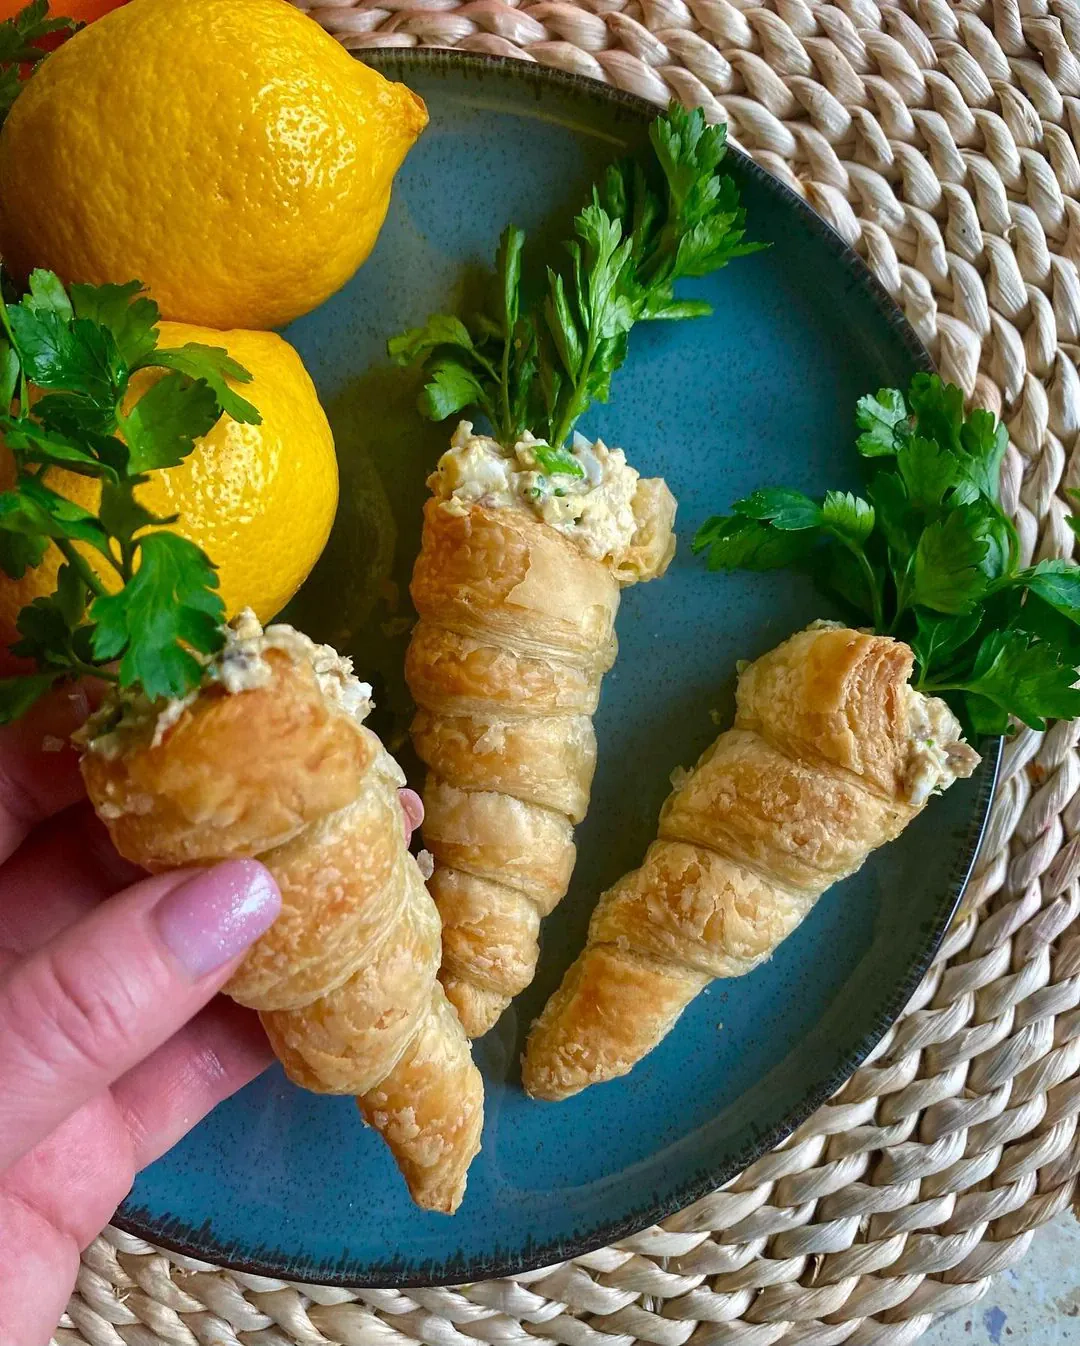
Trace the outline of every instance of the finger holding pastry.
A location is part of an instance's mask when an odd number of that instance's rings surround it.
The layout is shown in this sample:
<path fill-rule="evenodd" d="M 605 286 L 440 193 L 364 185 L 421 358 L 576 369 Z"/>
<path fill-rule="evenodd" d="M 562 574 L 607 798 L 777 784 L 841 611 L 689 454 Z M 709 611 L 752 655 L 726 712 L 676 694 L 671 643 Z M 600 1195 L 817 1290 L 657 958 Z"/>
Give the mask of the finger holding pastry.
<path fill-rule="evenodd" d="M 272 1044 L 293 1080 L 312 1091 L 354 1095 L 367 1123 L 387 1140 L 418 1204 L 450 1213 L 461 1202 L 468 1165 L 478 1150 L 483 1111 L 481 1082 L 460 1024 L 448 1008 L 439 982 L 440 922 L 415 860 L 409 853 L 400 815 L 404 774 L 363 722 L 370 706 L 370 688 L 353 677 L 349 662 L 285 625 L 263 628 L 248 611 L 228 629 L 223 649 L 206 664 L 199 686 L 178 702 L 150 703 L 138 694 L 110 696 L 81 733 L 86 790 L 121 854 L 153 872 L 240 856 L 257 856 L 281 888 L 282 913 L 224 988 L 237 1001 L 259 1011 Z"/>
<path fill-rule="evenodd" d="M 161 348 L 156 306 L 134 286 L 77 289 L 81 317 L 57 277 L 37 272 L 29 295 L 7 314 L 23 362 L 32 370 L 40 332 L 39 294 L 48 289 L 54 325 L 68 343 L 91 340 L 117 350 L 138 326 L 140 363 L 161 377 L 134 380 L 124 364 L 106 395 L 95 385 L 37 400 L 24 379 L 7 423 L 16 481 L 5 497 L 44 522 L 9 565 L 40 559 L 52 538 L 61 553 L 52 591 L 20 615 L 18 655 L 34 660 L 36 671 L 0 682 L 0 717 L 18 721 L 58 684 L 91 674 L 106 686 L 100 705 L 76 734 L 87 794 L 121 856 L 165 882 L 168 874 L 221 865 L 265 874 L 277 897 L 276 918 L 228 980 L 232 999 L 261 1013 L 265 1030 L 291 1077 L 309 1089 L 354 1095 L 366 1120 L 389 1143 L 419 1206 L 451 1213 L 461 1201 L 469 1164 L 479 1148 L 484 1094 L 466 1037 L 437 980 L 441 948 L 439 917 L 407 842 L 423 811 L 398 765 L 365 724 L 372 689 L 352 675 L 351 663 L 285 624 L 264 628 L 248 608 L 227 625 L 214 562 L 197 545 L 135 499 L 149 465 L 183 462 L 222 420 L 244 429 L 260 415 L 240 394 L 249 372 L 217 348 L 189 341 L 179 353 Z M 92 396 L 105 400 L 95 414 L 132 438 L 135 452 L 99 436 L 73 452 L 86 473 L 104 478 L 95 513 L 66 501 L 42 484 L 40 469 L 53 459 L 41 413 Z M 76 540 L 94 554 L 92 565 L 54 519 L 75 520 Z M 154 418 L 164 396 L 172 419 Z"/>
<path fill-rule="evenodd" d="M 84 797 L 76 750 L 65 745 L 88 711 L 87 690 L 73 683 L 51 692 L 20 721 L 0 728 L 0 774 L 7 783 L 0 819 L 0 1050 L 0 1240 L 6 1273 L 0 1279 L 0 1338 L 16 1343 L 48 1340 L 78 1274 L 79 1250 L 89 1244 L 131 1187 L 136 1171 L 153 1161 L 221 1102 L 264 1070 L 273 1057 L 255 1014 L 214 994 L 278 911 L 279 898 L 270 875 L 255 862 L 150 878 L 119 858 Z"/>

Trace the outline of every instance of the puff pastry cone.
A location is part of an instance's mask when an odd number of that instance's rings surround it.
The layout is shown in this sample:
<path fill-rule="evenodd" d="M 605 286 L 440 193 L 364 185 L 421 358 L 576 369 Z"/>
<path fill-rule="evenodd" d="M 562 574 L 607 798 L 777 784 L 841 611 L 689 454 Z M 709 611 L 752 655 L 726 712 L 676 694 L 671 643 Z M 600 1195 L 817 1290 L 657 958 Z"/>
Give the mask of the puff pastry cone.
<path fill-rule="evenodd" d="M 519 460 L 463 423 L 429 484 L 434 493 L 425 506 L 422 545 L 410 589 L 419 618 L 406 657 L 406 679 L 418 708 L 412 727 L 413 746 L 429 770 L 424 791 L 424 843 L 436 862 L 430 885 L 443 921 L 442 983 L 471 1038 L 487 1033 L 513 998 L 534 979 L 540 923 L 567 891 L 575 860 L 574 826 L 586 816 L 596 758 L 593 724 L 601 683 L 617 652 L 614 624 L 622 587 L 662 575 L 673 555 L 675 502 L 662 479 L 641 480 L 618 451 L 592 444 L 583 451 L 600 489 L 576 501 L 584 516 L 556 527 L 524 498 Z M 497 489 L 500 470 L 517 492 Z M 528 462 L 529 439 L 516 450 Z"/>
<path fill-rule="evenodd" d="M 961 726 L 943 701 L 921 695 L 908 685 L 914 658 L 906 644 L 819 622 L 744 668 L 738 682 L 735 727 L 720 735 L 669 797 L 661 810 L 658 835 L 640 866 L 602 895 L 590 924 L 586 946 L 530 1030 L 523 1061 L 523 1087 L 535 1098 L 558 1100 L 626 1073 L 667 1035 L 684 1009 L 712 979 L 742 976 L 770 956 L 832 884 L 858 870 L 872 850 L 896 838 L 935 792 L 972 773 L 980 758 L 961 738 Z"/>
<path fill-rule="evenodd" d="M 406 842 L 397 792 L 405 775 L 362 721 L 370 707 L 370 688 L 353 678 L 349 663 L 285 625 L 262 629 L 251 613 L 238 619 L 195 694 L 160 711 L 146 702 L 107 702 L 83 731 L 82 770 L 91 799 L 121 854 L 152 872 L 254 855 L 270 869 L 282 890 L 283 908 L 273 927 L 257 941 L 225 988 L 234 999 L 257 1010 L 275 1051 L 295 1083 L 317 1092 L 355 1095 L 364 1120 L 382 1134 L 420 1207 L 451 1213 L 462 1199 L 469 1163 L 478 1151 L 483 1112 L 482 1083 L 465 1034 L 437 979 L 440 956 L 440 918 Z"/>

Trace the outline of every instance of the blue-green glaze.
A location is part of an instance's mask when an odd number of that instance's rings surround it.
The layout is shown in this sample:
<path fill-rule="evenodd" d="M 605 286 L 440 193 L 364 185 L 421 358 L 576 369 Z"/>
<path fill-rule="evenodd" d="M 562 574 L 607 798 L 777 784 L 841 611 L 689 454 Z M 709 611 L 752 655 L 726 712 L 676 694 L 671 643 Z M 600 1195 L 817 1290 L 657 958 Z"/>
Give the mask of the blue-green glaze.
<path fill-rule="evenodd" d="M 686 545 L 703 518 L 761 483 L 784 483 L 814 492 L 855 482 L 852 413 L 861 392 L 905 381 L 928 357 L 860 262 L 785 189 L 733 155 L 753 235 L 774 245 L 697 286 L 717 307 L 712 319 L 636 329 L 610 405 L 591 412 L 581 428 L 625 449 L 642 473 L 665 475 L 679 501 L 680 550 L 666 579 L 627 591 L 619 617 L 620 659 L 606 680 L 596 724 L 601 758 L 571 893 L 546 925 L 537 982 L 476 1049 L 487 1084 L 487 1123 L 462 1210 L 452 1219 L 417 1211 L 379 1138 L 363 1129 L 350 1099 L 321 1099 L 292 1088 L 276 1068 L 221 1108 L 138 1180 L 119 1217 L 125 1227 L 207 1259 L 298 1279 L 379 1285 L 468 1281 L 553 1262 L 647 1225 L 731 1176 L 787 1133 L 858 1064 L 911 994 L 958 900 L 985 813 L 993 765 L 946 795 L 853 879 L 832 889 L 769 964 L 743 980 L 716 983 L 692 1005 L 674 1032 L 632 1075 L 556 1105 L 529 1102 L 520 1092 L 517 1061 L 526 1028 L 580 945 L 595 897 L 643 855 L 673 768 L 693 761 L 731 710 L 735 660 L 756 656 L 822 612 L 811 589 L 794 576 L 708 575 Z M 427 98 L 432 124 L 402 170 L 386 226 L 371 260 L 341 293 L 287 331 L 306 361 L 334 426 L 343 472 L 343 503 L 332 547 L 289 614 L 314 636 L 346 646 L 381 702 L 374 725 L 398 748 L 409 711 L 400 673 L 409 608 L 387 584 L 404 593 L 417 545 L 425 479 L 451 429 L 425 426 L 414 411 L 416 378 L 386 366 L 386 337 L 458 301 L 471 268 L 487 267 L 508 218 L 530 229 L 564 224 L 603 163 L 640 138 L 651 111 L 636 101 L 536 67 L 429 53 L 382 53 L 374 63 Z M 400 755 L 418 786 L 415 762 L 403 747 Z"/>

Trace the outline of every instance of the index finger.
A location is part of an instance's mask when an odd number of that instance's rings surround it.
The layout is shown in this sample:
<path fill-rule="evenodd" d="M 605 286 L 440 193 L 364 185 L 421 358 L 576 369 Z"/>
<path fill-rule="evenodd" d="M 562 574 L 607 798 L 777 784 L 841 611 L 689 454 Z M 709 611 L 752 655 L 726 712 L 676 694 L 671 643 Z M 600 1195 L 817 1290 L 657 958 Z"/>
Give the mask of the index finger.
<path fill-rule="evenodd" d="M 78 754 L 69 737 L 85 721 L 91 706 L 87 688 L 81 684 L 66 684 L 47 695 L 15 723 L 0 727 L 0 864 L 16 850 L 33 827 L 77 801 L 85 793 L 78 767 Z"/>

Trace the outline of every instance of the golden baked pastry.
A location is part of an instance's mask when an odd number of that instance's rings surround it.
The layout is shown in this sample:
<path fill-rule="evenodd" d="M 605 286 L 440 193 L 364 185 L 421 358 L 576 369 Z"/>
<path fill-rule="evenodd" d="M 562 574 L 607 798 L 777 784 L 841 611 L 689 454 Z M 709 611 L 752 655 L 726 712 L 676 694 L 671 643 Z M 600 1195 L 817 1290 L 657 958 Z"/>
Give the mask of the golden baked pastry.
<path fill-rule="evenodd" d="M 565 894 L 576 859 L 572 828 L 585 817 L 597 757 L 592 721 L 602 678 L 617 654 L 614 624 L 622 586 L 662 575 L 673 555 L 675 502 L 662 480 L 641 480 L 619 451 L 577 440 L 567 463 L 578 475 L 543 469 L 547 448 L 528 437 L 508 451 L 463 423 L 428 484 L 434 493 L 425 506 L 422 546 L 410 589 L 419 616 L 406 659 L 406 677 L 418 709 L 412 728 L 414 746 L 429 770 L 425 791 L 424 842 L 436 862 L 430 885 L 444 922 L 442 982 L 470 1037 L 482 1035 L 534 976 L 540 922 Z"/>
<path fill-rule="evenodd" d="M 657 836 L 641 865 L 603 894 L 591 920 L 586 946 L 532 1027 L 523 1061 L 523 1086 L 533 1097 L 555 1100 L 626 1073 L 665 1037 L 689 1002 L 714 978 L 742 976 L 769 957 L 832 884 L 856 871 L 872 850 L 897 837 L 933 794 L 972 772 L 979 758 L 961 738 L 961 726 L 944 702 L 911 689 L 912 651 L 897 640 L 817 623 L 748 666 L 739 675 L 735 727 L 720 735 L 664 803 Z"/>
<path fill-rule="evenodd" d="M 283 910 L 271 929 L 256 942 L 225 989 L 235 1000 L 257 1009 L 278 1057 L 293 1081 L 313 1091 L 355 1095 L 364 1120 L 384 1136 L 419 1206 L 450 1213 L 461 1203 L 469 1164 L 479 1149 L 483 1110 L 482 1082 L 460 1023 L 438 981 L 441 923 L 416 862 L 407 849 L 398 796 L 404 773 L 362 721 L 370 706 L 370 688 L 353 678 L 348 662 L 287 626 L 261 627 L 250 612 L 241 616 L 193 695 L 162 707 L 128 695 L 109 700 L 85 728 L 82 768 L 89 795 L 121 854 L 153 872 L 253 855 L 271 870 L 282 892 Z"/>

